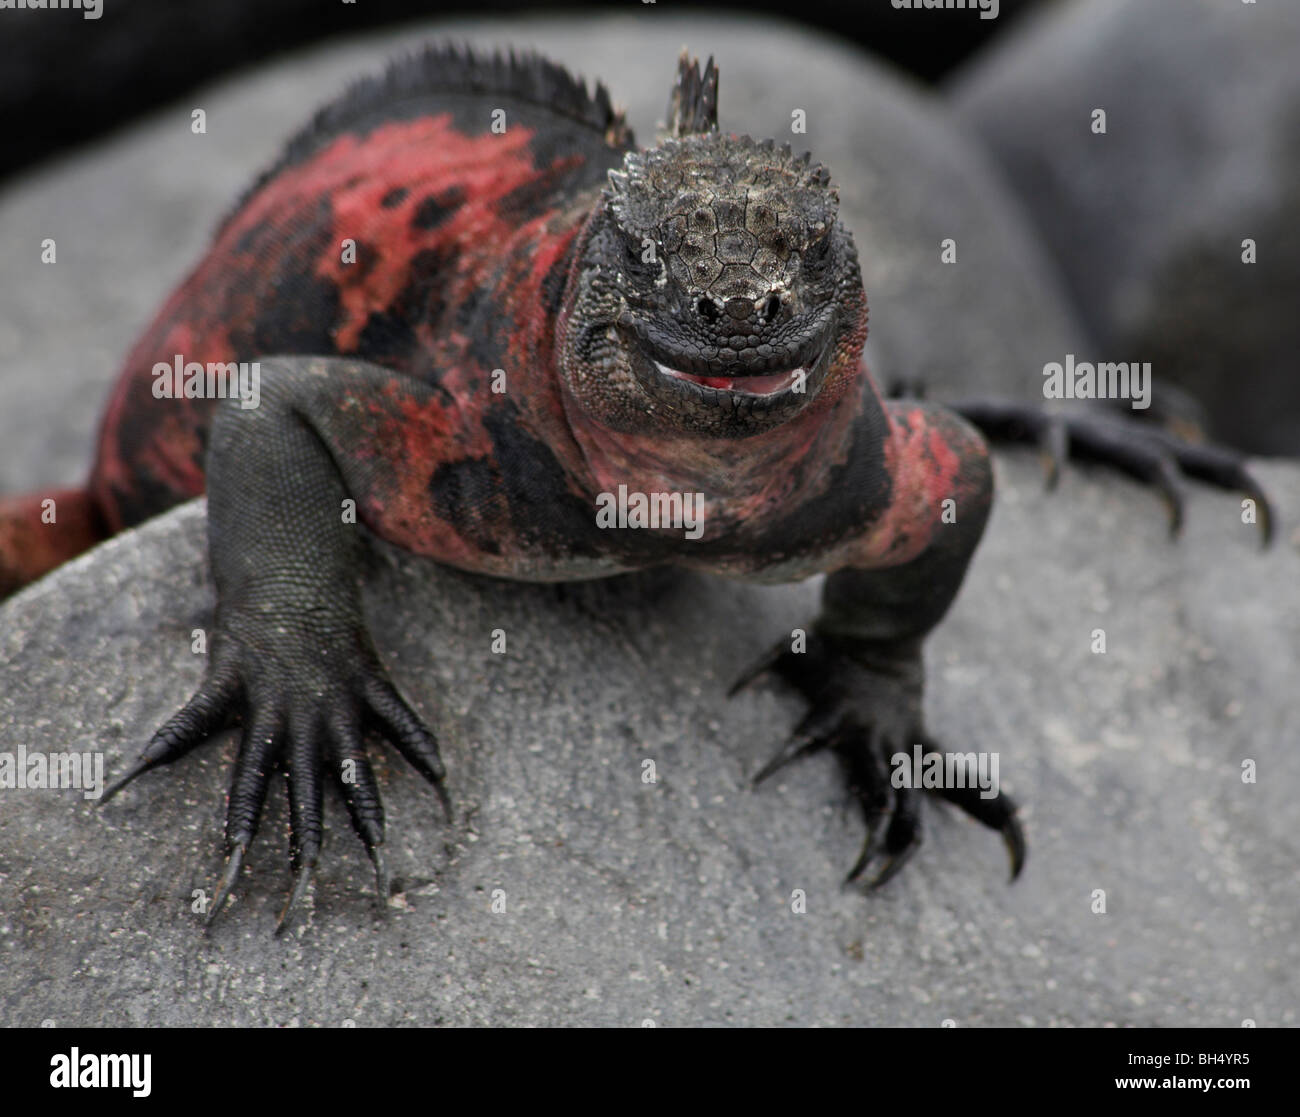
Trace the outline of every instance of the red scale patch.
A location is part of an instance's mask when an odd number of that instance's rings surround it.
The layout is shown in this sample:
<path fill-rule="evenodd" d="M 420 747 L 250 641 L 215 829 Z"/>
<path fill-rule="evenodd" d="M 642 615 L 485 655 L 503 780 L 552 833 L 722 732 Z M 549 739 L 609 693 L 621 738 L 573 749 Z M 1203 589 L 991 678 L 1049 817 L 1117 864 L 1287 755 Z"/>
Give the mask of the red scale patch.
<path fill-rule="evenodd" d="M 412 283 L 413 262 L 424 253 L 440 254 L 447 262 L 447 275 L 430 272 L 431 293 L 449 317 L 500 280 L 490 302 L 501 308 L 500 338 L 514 365 L 508 372 L 512 397 L 536 393 L 540 410 L 554 411 L 548 366 L 554 323 L 537 312 L 547 271 L 566 252 L 582 215 L 576 212 L 567 224 L 542 217 L 521 225 L 518 214 L 502 213 L 503 200 L 522 188 L 563 174 L 582 163 L 579 155 L 564 155 L 547 167 L 535 167 L 530 146 L 534 130 L 515 124 L 502 134 L 466 135 L 447 114 L 381 125 L 363 136 L 341 135 L 303 163 L 285 168 L 261 188 L 225 226 L 207 256 L 168 301 L 133 349 L 106 413 L 93 486 L 114 530 L 161 509 L 145 506 L 172 492 L 177 500 L 203 492 L 206 432 L 214 405 L 212 400 L 157 400 L 152 394 L 154 362 L 255 360 L 267 354 L 252 349 L 321 355 L 358 353 L 371 315 L 391 315 L 409 331 L 416 353 L 372 358 L 423 379 L 437 368 L 442 387 L 455 400 L 455 413 L 390 416 L 394 473 L 411 473 L 384 500 L 415 535 L 436 535 L 418 485 L 441 463 L 429 459 L 436 444 L 440 460 L 490 454 L 491 446 L 474 416 L 491 402 L 486 385 L 492 369 L 481 369 L 468 355 L 470 340 L 429 317 L 437 308 L 396 306 Z M 315 279 L 307 294 L 338 299 L 333 326 L 311 321 L 315 304 L 286 287 L 285 276 Z M 322 341 L 264 346 L 268 310 L 273 331 Z M 343 262 L 346 240 L 357 242 L 356 263 Z M 400 202 L 383 206 L 400 189 Z"/>

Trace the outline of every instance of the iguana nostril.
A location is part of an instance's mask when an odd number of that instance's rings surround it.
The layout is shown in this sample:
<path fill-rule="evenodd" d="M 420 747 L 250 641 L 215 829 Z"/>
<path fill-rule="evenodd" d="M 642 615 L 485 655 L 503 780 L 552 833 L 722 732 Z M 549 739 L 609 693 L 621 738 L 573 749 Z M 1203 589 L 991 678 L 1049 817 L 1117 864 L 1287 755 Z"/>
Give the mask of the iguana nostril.
<path fill-rule="evenodd" d="M 710 298 L 706 296 L 702 296 L 696 300 L 695 307 L 697 314 L 707 322 L 712 322 L 716 321 L 719 315 L 719 309 L 716 303 Z"/>
<path fill-rule="evenodd" d="M 781 305 L 781 297 L 774 293 L 769 295 L 763 304 L 760 313 L 760 318 L 765 322 L 769 322 L 773 320 L 779 312 Z"/>

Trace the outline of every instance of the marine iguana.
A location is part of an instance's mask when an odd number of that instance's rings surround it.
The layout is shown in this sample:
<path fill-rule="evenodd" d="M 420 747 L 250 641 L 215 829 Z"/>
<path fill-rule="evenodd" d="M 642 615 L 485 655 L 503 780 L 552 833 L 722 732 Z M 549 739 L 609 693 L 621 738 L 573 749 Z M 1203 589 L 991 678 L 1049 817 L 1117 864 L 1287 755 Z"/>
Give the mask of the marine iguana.
<path fill-rule="evenodd" d="M 890 786 L 888 758 L 915 746 L 941 751 L 922 723 L 922 642 L 953 601 L 986 522 L 994 487 L 986 445 L 974 427 L 1104 459 L 1163 487 L 1177 522 L 1177 471 L 1257 494 L 1266 526 L 1268 506 L 1236 454 L 1092 421 L 1056 419 L 1019 404 L 973 402 L 959 409 L 882 397 L 862 364 L 868 309 L 854 241 L 840 219 L 828 170 L 786 146 L 717 130 L 717 68 L 681 57 L 663 139 L 642 151 L 607 95 L 536 55 L 487 56 L 440 45 L 398 62 L 319 111 L 220 224 L 211 248 L 132 349 L 103 421 L 96 464 L 86 489 L 0 501 L 0 592 L 10 591 L 103 538 L 206 491 L 217 606 L 207 674 L 193 698 L 161 728 L 103 801 L 144 772 L 177 759 L 232 723 L 243 727 L 226 810 L 227 867 L 208 914 L 219 912 L 239 873 L 276 765 L 288 773 L 293 884 L 278 930 L 303 900 L 321 849 L 322 786 L 328 771 L 374 864 L 382 903 L 389 893 L 382 804 L 363 738 L 376 730 L 434 785 L 451 816 L 437 742 L 380 665 L 361 608 L 358 585 L 363 527 L 395 545 L 464 570 L 522 580 L 567 582 L 665 564 L 773 583 L 827 573 L 822 610 L 798 651 L 784 641 L 740 680 L 769 672 L 794 686 L 810 704 L 791 741 L 756 778 L 811 750 L 831 747 L 843 757 L 869 831 L 850 880 L 883 853 L 874 888 L 898 873 L 922 839 L 918 791 Z M 259 406 L 166 390 L 171 365 L 260 362 Z M 596 509 L 614 491 L 669 509 L 681 494 L 702 495 L 702 532 L 685 532 L 673 517 L 637 531 L 603 528 Z M 1026 853 L 1013 802 L 947 786 L 939 793 L 1006 839 L 1015 878 Z M 41 523 L 40 499 L 58 499 L 59 524 Z"/>

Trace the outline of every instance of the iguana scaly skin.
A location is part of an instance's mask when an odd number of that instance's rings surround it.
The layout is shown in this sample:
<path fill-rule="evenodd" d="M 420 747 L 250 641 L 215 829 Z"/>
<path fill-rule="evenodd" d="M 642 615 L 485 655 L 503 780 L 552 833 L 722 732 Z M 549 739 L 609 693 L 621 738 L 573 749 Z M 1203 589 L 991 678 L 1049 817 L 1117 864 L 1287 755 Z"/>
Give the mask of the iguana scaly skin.
<path fill-rule="evenodd" d="M 856 252 L 826 170 L 782 147 L 716 131 L 717 70 L 681 60 L 666 139 L 642 153 L 601 86 L 592 94 L 559 67 L 533 56 L 488 58 L 439 47 L 402 62 L 324 109 L 232 211 L 207 254 L 133 348 L 104 420 L 94 475 L 86 492 L 63 494 L 62 527 L 42 531 L 33 497 L 0 505 L 0 575 L 12 589 L 94 541 L 207 490 L 211 563 L 218 601 L 207 676 L 194 698 L 164 725 L 112 793 L 141 772 L 179 757 L 233 721 L 244 727 L 227 806 L 228 868 L 211 911 L 215 914 L 237 876 L 276 764 L 288 769 L 295 886 L 282 923 L 304 894 L 320 850 L 322 785 L 327 775 L 339 786 L 387 895 L 382 807 L 362 735 L 377 729 L 441 790 L 444 772 L 436 741 L 385 675 L 365 626 L 357 585 L 362 534 L 343 509 L 388 542 L 465 570 L 525 580 L 572 580 L 667 564 L 773 582 L 830 574 L 805 650 L 780 649 L 761 663 L 804 693 L 811 711 L 778 761 L 826 745 L 843 754 L 870 829 L 855 876 L 875 853 L 870 834 L 885 819 L 880 884 L 902 865 L 920 841 L 917 791 L 889 787 L 888 757 L 932 742 L 922 725 L 922 640 L 950 606 L 985 525 L 993 489 L 985 443 L 956 413 L 927 403 L 884 401 L 861 365 L 868 313 Z M 180 356 L 187 362 L 260 361 L 261 404 L 155 397 L 155 366 Z M 611 530 L 598 524 L 597 504 L 620 487 L 639 494 L 704 494 L 701 537 L 675 527 Z M 1011 802 L 952 787 L 941 793 L 1006 838 L 1017 873 L 1025 850 Z M 1017 410 L 981 413 L 991 425 L 1029 422 Z"/>

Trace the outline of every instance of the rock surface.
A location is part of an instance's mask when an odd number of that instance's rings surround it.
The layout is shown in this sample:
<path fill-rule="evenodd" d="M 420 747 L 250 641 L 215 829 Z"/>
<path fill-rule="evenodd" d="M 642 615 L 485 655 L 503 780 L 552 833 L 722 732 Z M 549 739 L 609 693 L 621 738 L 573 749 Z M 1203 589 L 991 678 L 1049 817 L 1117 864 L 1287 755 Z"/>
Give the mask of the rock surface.
<path fill-rule="evenodd" d="M 955 79 L 950 92 L 957 118 L 984 138 L 1058 263 L 1099 348 L 1091 359 L 1152 361 L 1154 376 L 1177 384 L 1201 400 L 1215 436 L 1258 453 L 1300 454 L 1300 378 L 1295 374 L 1300 335 L 1300 3 L 1248 4 L 1215 0 L 1070 0 L 1024 22 Z M 1089 126 L 1096 108 L 1107 111 L 1107 133 L 1095 136 Z M 1243 264 L 1243 240 L 1255 240 L 1257 263 Z"/>
<path fill-rule="evenodd" d="M 641 1024 L 1041 1024 L 1298 1024 L 1300 883 L 1291 823 L 1300 765 L 1296 744 L 1300 563 L 1300 466 L 1260 470 L 1282 505 L 1284 539 L 1262 556 L 1229 495 L 1197 494 L 1182 544 L 1168 545 L 1157 499 L 1125 483 L 1073 470 L 1048 497 L 1028 456 L 1006 455 L 992 524 L 953 613 L 930 645 L 929 727 L 954 748 L 997 750 L 1004 783 L 1023 805 L 1031 856 L 1023 879 L 1008 887 L 1001 842 L 955 812 L 927 803 L 928 842 L 905 873 L 874 897 L 839 888 L 862 834 L 833 757 L 811 757 L 756 792 L 746 782 L 801 713 L 789 694 L 759 690 L 725 701 L 725 687 L 755 653 L 815 611 L 816 585 L 774 588 L 654 574 L 559 590 L 474 579 L 379 548 L 366 599 L 381 655 L 443 740 L 458 821 L 443 826 L 431 791 L 386 748 L 376 752 L 389 818 L 390 863 L 404 890 L 386 922 L 377 920 L 368 861 L 332 798 L 312 921 L 279 941 L 269 936 L 287 884 L 284 797 L 274 793 L 234 907 L 206 938 L 191 911 L 193 890 L 214 884 L 232 741 L 225 737 L 97 810 L 74 791 L 0 791 L 0 1024 Z M 629 21 L 509 25 L 510 39 L 535 42 L 575 65 L 592 56 L 626 89 L 659 90 L 679 44 L 720 52 L 728 126 L 774 133 L 796 106 L 808 110 L 808 145 L 832 167 L 866 259 L 877 359 L 941 372 L 953 354 L 993 375 L 1032 373 L 1074 330 L 1038 253 L 978 160 L 932 109 L 849 53 L 805 38 L 806 62 L 791 66 L 788 29 L 659 18 L 652 33 Z M 186 109 L 0 200 L 0 255 L 41 227 L 62 236 L 58 272 L 8 272 L 0 305 L 6 482 L 67 480 L 120 352 L 204 241 L 212 220 L 316 97 L 391 50 L 392 37 L 296 59 L 208 96 L 209 136 L 190 137 Z M 102 750 L 108 773 L 118 772 L 202 675 L 191 634 L 211 621 L 200 502 L 108 543 L 0 607 L 0 751 Z M 794 87 L 770 89 L 760 76 L 778 53 Z M 657 93 L 632 113 L 644 138 L 662 107 Z M 940 269 L 937 242 L 957 235 L 961 264 Z M 507 654 L 491 654 L 492 630 L 507 632 Z M 1257 762 L 1258 783 L 1241 782 L 1242 760 Z M 1092 913 L 1094 889 L 1105 889 L 1108 915 Z M 807 915 L 790 911 L 794 890 L 807 893 Z M 1096 628 L 1106 630 L 1107 654 L 1091 653 Z M 886 155 L 905 141 L 910 170 Z"/>
<path fill-rule="evenodd" d="M 1000 503 L 955 610 L 930 645 L 929 726 L 954 748 L 997 751 L 1003 783 L 1022 802 L 1031 852 L 1023 879 L 1010 887 L 998 838 L 938 804 L 926 803 L 927 842 L 904 874 L 872 897 L 839 886 L 862 835 L 833 757 L 811 757 L 759 791 L 746 783 L 800 714 L 793 697 L 763 689 L 726 701 L 725 686 L 763 646 L 812 615 L 814 586 L 768 589 L 696 577 L 640 577 L 566 590 L 476 580 L 408 558 L 377 561 L 367 605 L 382 656 L 442 738 L 459 824 L 443 826 L 432 793 L 388 748 L 376 749 L 402 906 L 378 921 L 368 861 L 332 799 L 312 921 L 281 941 L 270 936 L 288 882 L 286 812 L 277 782 L 235 906 L 206 938 L 190 909 L 193 888 L 211 888 L 220 872 L 220 830 L 233 741 L 214 743 L 99 810 L 74 791 L 0 791 L 0 1023 L 195 1025 L 591 1024 L 698 1024 L 1021 1025 L 1296 1025 L 1300 991 L 1300 882 L 1292 827 L 1300 773 L 1297 635 L 1300 631 L 1300 538 L 1259 555 L 1229 496 L 1194 499 L 1185 541 L 1167 544 L 1158 502 L 1127 484 L 1071 475 L 1054 497 L 1041 492 L 1031 460 L 1000 458 Z M 200 503 L 111 542 L 0 608 L 0 749 L 103 750 L 107 771 L 117 773 L 201 677 L 190 633 L 210 620 Z M 1263 469 L 1291 525 L 1300 522 L 1300 467 Z M 490 653 L 492 630 L 507 633 L 507 654 Z M 794 890 L 807 894 L 807 915 L 791 914 Z M 1106 630 L 1107 654 L 1090 652 L 1096 628 Z M 1241 782 L 1243 760 L 1257 763 L 1258 783 Z M 1105 890 L 1107 914 L 1092 914 L 1093 890 Z M 495 889 L 504 890 L 506 913 L 489 910 Z M 641 782 L 649 759 L 659 782 Z"/>

